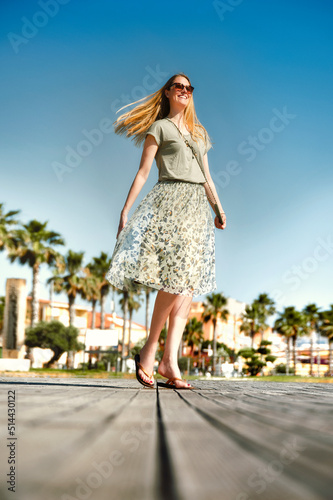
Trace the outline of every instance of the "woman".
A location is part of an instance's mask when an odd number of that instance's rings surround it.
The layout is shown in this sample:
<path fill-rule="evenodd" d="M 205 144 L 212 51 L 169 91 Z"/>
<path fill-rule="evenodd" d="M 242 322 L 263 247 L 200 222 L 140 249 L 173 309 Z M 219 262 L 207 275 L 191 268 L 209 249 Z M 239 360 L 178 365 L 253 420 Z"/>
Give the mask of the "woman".
<path fill-rule="evenodd" d="M 135 359 L 137 380 L 146 387 L 154 387 L 153 368 L 160 333 L 168 317 L 168 330 L 164 353 L 157 372 L 168 379 L 165 387 L 181 389 L 192 389 L 191 385 L 181 378 L 177 360 L 177 353 L 190 309 L 193 296 L 205 294 L 216 289 L 215 274 L 215 249 L 214 228 L 225 229 L 226 218 L 209 172 L 207 153 L 211 146 L 207 132 L 197 119 L 193 101 L 193 88 L 188 77 L 180 72 L 170 78 L 160 90 L 137 102 L 145 101 L 118 118 L 115 129 L 116 133 L 134 137 L 136 144 L 144 143 L 139 169 L 134 180 L 121 213 L 116 243 L 110 267 L 106 277 L 115 287 L 125 290 L 133 289 L 139 284 L 147 285 L 158 290 L 151 322 L 150 333 L 145 345 Z M 148 177 L 154 158 L 159 170 L 159 180 L 139 205 L 128 222 L 128 214 Z M 220 214 L 213 219 L 209 204 Z"/>

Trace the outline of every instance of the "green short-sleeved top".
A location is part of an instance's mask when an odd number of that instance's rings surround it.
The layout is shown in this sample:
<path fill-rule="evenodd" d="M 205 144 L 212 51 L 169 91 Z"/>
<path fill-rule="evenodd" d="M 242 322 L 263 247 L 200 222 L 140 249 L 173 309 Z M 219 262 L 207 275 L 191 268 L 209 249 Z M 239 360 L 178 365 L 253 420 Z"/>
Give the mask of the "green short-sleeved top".
<path fill-rule="evenodd" d="M 155 138 L 158 148 L 155 158 L 159 173 L 158 181 L 171 180 L 178 180 L 196 183 L 205 183 L 206 181 L 195 157 L 193 157 L 191 149 L 187 146 L 178 131 L 174 123 L 171 122 L 166 118 L 155 121 L 145 133 L 151 135 Z M 198 138 L 198 143 L 192 139 L 191 134 L 184 134 L 184 136 L 194 148 L 201 165 L 203 166 L 203 157 L 212 146 L 208 138 L 206 143 Z"/>

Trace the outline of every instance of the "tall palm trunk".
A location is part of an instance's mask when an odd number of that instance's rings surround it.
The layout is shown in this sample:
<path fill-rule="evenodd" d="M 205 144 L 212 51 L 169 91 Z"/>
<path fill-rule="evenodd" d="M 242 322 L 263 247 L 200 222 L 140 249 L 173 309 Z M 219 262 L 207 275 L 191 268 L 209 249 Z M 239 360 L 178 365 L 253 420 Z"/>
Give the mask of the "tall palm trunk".
<path fill-rule="evenodd" d="M 216 328 L 216 324 L 217 322 L 215 317 L 213 320 L 213 373 L 215 376 L 216 370 L 216 361 L 217 343 L 217 337 Z"/>
<path fill-rule="evenodd" d="M 190 347 L 190 357 L 193 357 L 194 355 L 194 343 L 192 343 Z"/>
<path fill-rule="evenodd" d="M 92 299 L 91 304 L 92 302 L 92 317 L 91 328 L 94 329 L 95 329 L 95 325 L 96 305 L 97 301 L 96 299 Z"/>
<path fill-rule="evenodd" d="M 332 369 L 333 371 L 332 362 L 332 353 L 333 339 L 331 338 L 329 338 L 329 375 L 332 376 Z"/>
<path fill-rule="evenodd" d="M 123 326 L 122 345 L 122 353 L 121 351 L 122 364 L 121 371 L 124 372 L 125 370 L 125 341 L 126 325 L 126 321 L 128 310 L 128 291 L 124 291 L 123 293 L 124 295 L 123 316 Z"/>
<path fill-rule="evenodd" d="M 74 326 L 75 318 L 75 312 L 74 305 L 75 299 L 74 295 L 69 295 L 68 300 L 69 298 L 69 322 L 70 326 Z"/>
<path fill-rule="evenodd" d="M 50 289 L 49 293 L 50 301 L 50 319 L 52 320 L 54 319 L 53 314 L 53 306 L 54 288 L 54 283 L 52 280 L 50 283 Z"/>
<path fill-rule="evenodd" d="M 132 318 L 133 312 L 131 308 L 129 311 L 129 326 L 128 331 L 129 335 L 128 342 L 128 356 L 130 356 L 130 352 L 131 338 L 132 322 Z"/>
<path fill-rule="evenodd" d="M 148 337 L 149 321 L 149 317 L 150 299 L 150 294 L 149 289 L 146 289 L 145 293 L 146 299 L 146 304 L 145 319 L 146 337 L 147 339 Z"/>
<path fill-rule="evenodd" d="M 105 295 L 102 290 L 100 302 L 101 307 L 100 312 L 101 316 L 101 320 L 100 327 L 101 329 L 105 329 L 105 316 L 104 312 L 105 308 L 105 303 L 106 295 Z"/>
<path fill-rule="evenodd" d="M 74 295 L 69 295 L 68 300 L 69 298 L 69 322 L 70 326 L 74 326 L 75 320 L 75 311 L 74 307 L 75 297 Z M 72 368 L 73 366 L 74 359 L 74 355 L 73 351 L 68 351 L 67 356 L 67 362 L 66 364 L 68 369 Z"/>
<path fill-rule="evenodd" d="M 297 336 L 295 335 L 294 334 L 292 338 L 293 346 L 293 357 L 294 373 L 294 377 L 296 374 L 296 344 Z"/>
<path fill-rule="evenodd" d="M 314 363 L 313 348 L 313 343 L 314 331 L 311 331 L 310 338 L 310 376 L 313 376 L 313 367 Z"/>
<path fill-rule="evenodd" d="M 290 338 L 291 337 L 287 336 L 287 345 L 286 362 L 286 375 L 289 375 L 290 361 Z"/>
<path fill-rule="evenodd" d="M 320 334 L 318 331 L 317 336 L 317 342 L 318 346 L 317 351 L 317 372 L 318 378 L 320 375 L 320 369 L 321 361 L 320 344 Z"/>
<path fill-rule="evenodd" d="M 31 327 L 35 327 L 38 322 L 39 304 L 38 290 L 39 292 L 39 264 L 34 264 L 33 269 L 33 279 L 32 292 L 31 313 Z"/>

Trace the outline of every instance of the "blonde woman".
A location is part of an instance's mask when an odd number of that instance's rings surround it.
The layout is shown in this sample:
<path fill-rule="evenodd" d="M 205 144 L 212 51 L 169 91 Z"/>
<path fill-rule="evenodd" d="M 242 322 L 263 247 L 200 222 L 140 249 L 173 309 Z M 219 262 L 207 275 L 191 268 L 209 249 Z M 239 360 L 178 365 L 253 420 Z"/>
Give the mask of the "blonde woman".
<path fill-rule="evenodd" d="M 189 389 L 194 388 L 181 378 L 177 357 L 180 342 L 190 309 L 193 296 L 205 294 L 216 289 L 215 272 L 215 243 L 214 226 L 223 230 L 226 226 L 226 218 L 209 172 L 207 153 L 211 146 L 208 134 L 197 118 L 193 100 L 193 88 L 189 79 L 184 73 L 178 73 L 170 78 L 160 90 L 132 104 L 137 104 L 135 108 L 119 117 L 115 124 L 115 132 L 133 137 L 137 145 L 144 143 L 139 169 L 133 182 L 121 213 L 116 243 L 110 267 L 106 276 L 109 282 L 116 287 L 123 290 L 135 289 L 137 285 L 146 285 L 158 290 L 151 322 L 150 333 L 145 345 L 135 358 L 137 380 L 146 387 L 154 387 L 153 369 L 156 351 L 161 331 L 168 318 L 168 330 L 164 353 L 157 372 L 168 380 L 158 384 L 168 388 Z M 149 175 L 154 159 L 159 171 L 158 181 L 138 206 L 128 221 L 128 214 Z M 209 205 L 213 207 L 217 215 L 213 218 Z"/>

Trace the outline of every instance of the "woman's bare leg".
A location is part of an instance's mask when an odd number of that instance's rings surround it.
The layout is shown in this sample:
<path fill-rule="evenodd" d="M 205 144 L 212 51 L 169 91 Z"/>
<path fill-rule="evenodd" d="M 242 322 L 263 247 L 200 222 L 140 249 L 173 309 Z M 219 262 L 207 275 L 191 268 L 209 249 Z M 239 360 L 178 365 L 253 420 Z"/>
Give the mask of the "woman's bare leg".
<path fill-rule="evenodd" d="M 155 302 L 152 318 L 149 336 L 144 346 L 140 352 L 140 363 L 148 374 L 152 374 L 155 360 L 155 356 L 158 345 L 160 334 L 170 313 L 173 308 L 176 300 L 180 296 L 161 291 L 158 292 Z M 150 379 L 139 369 L 139 376 L 145 381 L 150 382 Z"/>
<path fill-rule="evenodd" d="M 158 369 L 158 373 L 167 378 L 173 378 L 171 377 L 181 378 L 181 376 L 178 364 L 177 357 L 179 346 L 187 320 L 192 300 L 192 297 L 188 297 L 177 295 L 172 309 L 170 313 L 169 326 L 164 353 Z M 175 385 L 177 388 L 191 386 L 185 382 L 175 381 Z"/>

